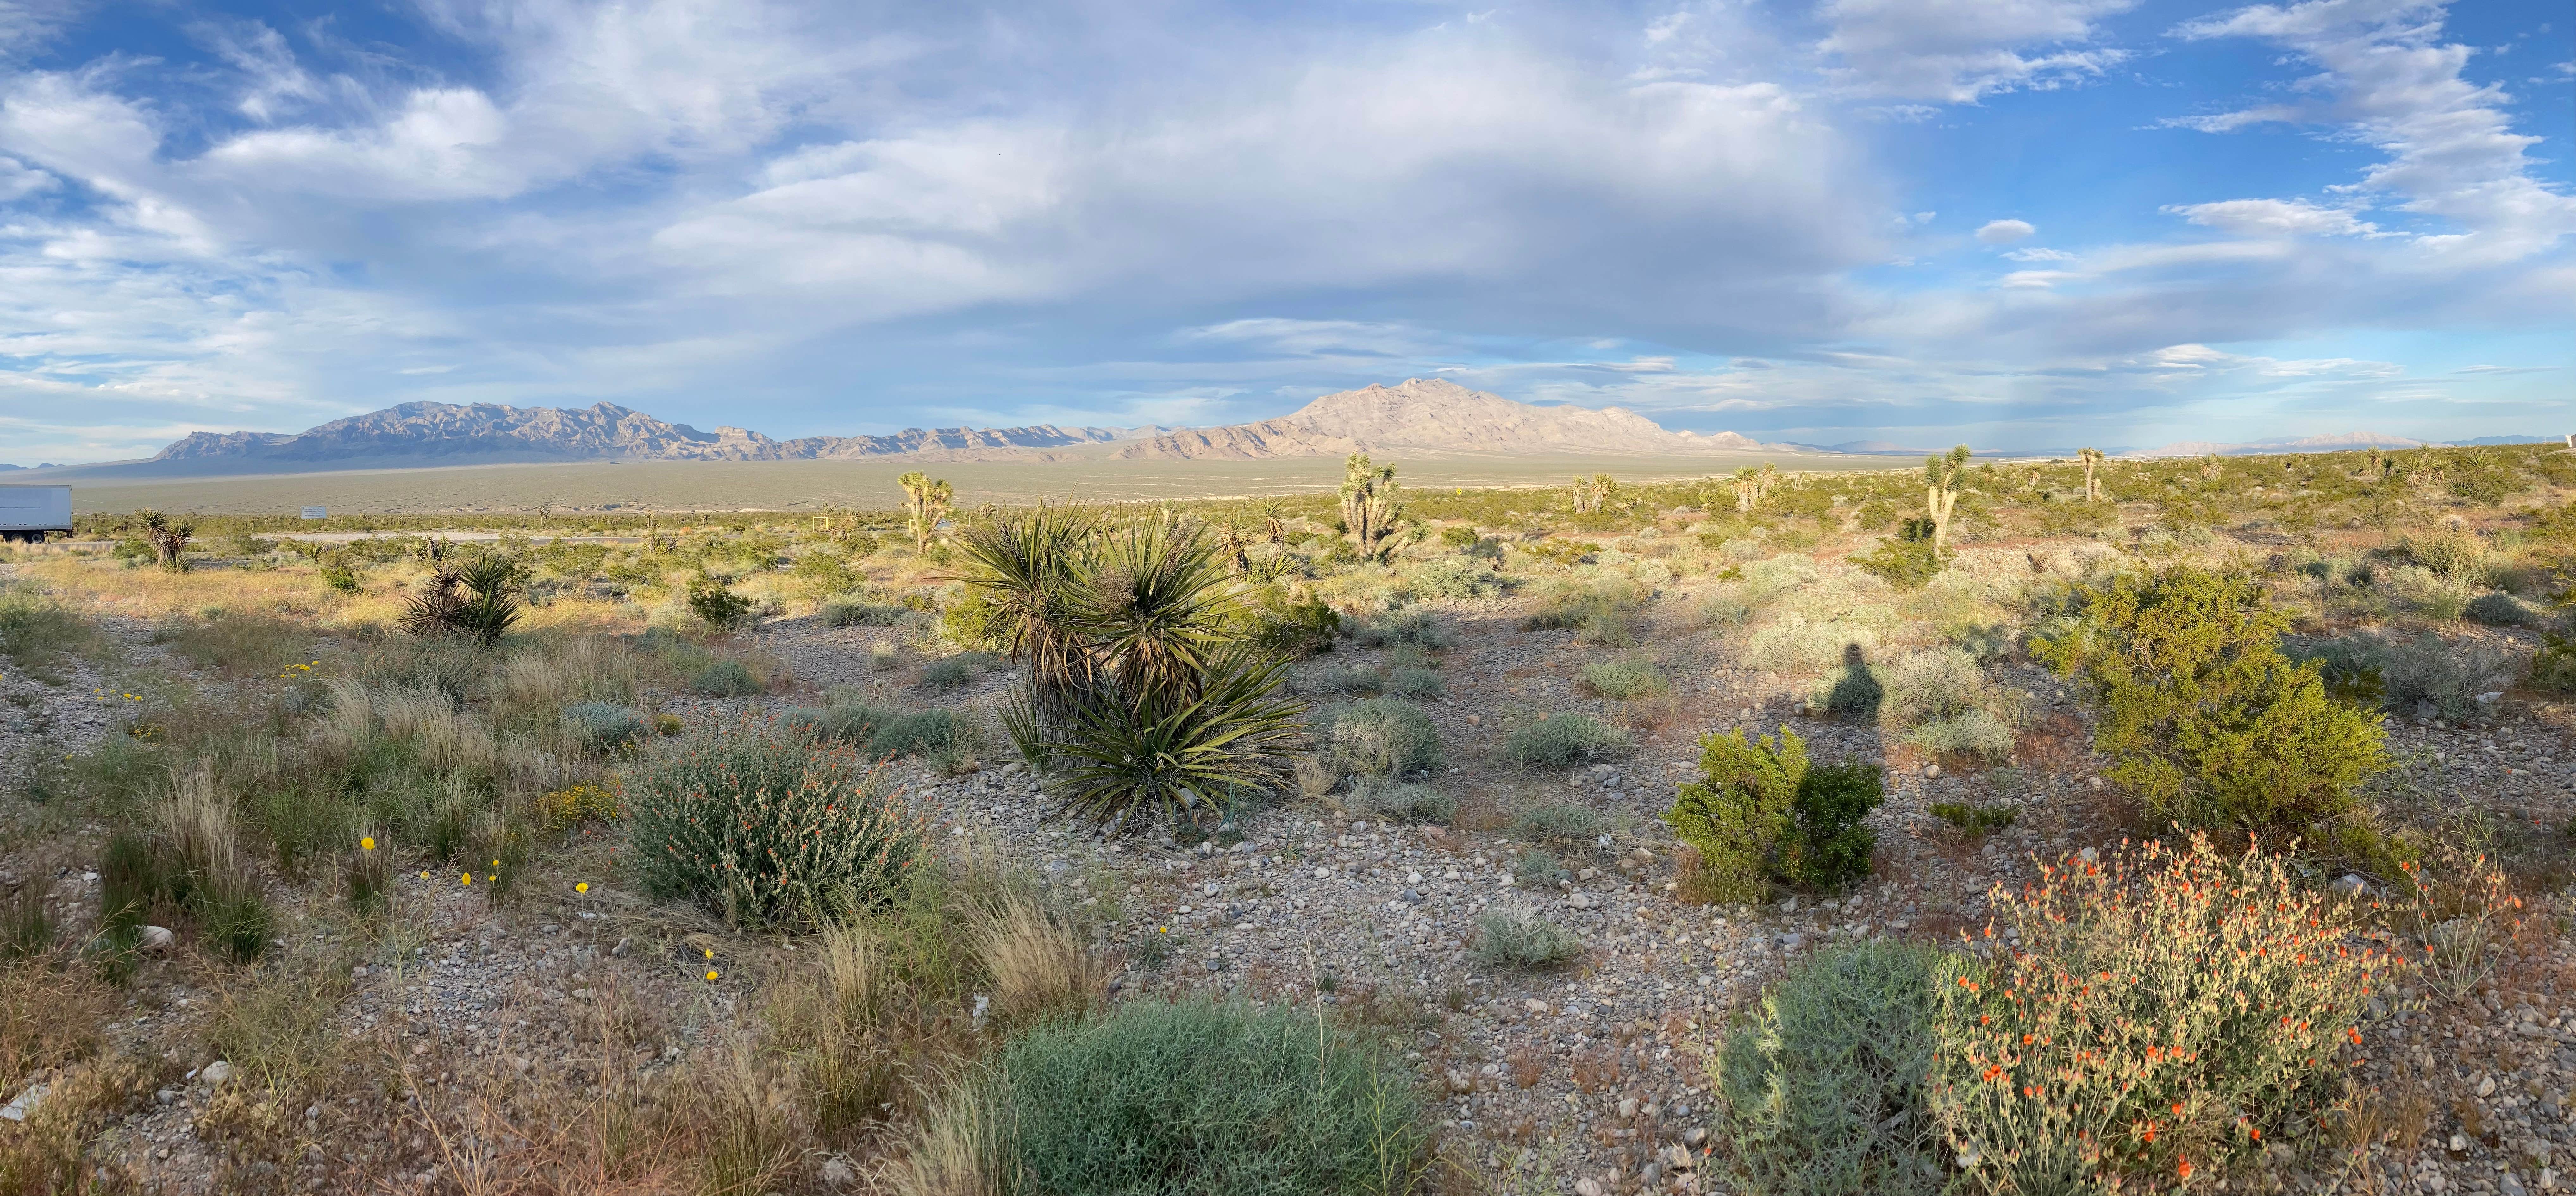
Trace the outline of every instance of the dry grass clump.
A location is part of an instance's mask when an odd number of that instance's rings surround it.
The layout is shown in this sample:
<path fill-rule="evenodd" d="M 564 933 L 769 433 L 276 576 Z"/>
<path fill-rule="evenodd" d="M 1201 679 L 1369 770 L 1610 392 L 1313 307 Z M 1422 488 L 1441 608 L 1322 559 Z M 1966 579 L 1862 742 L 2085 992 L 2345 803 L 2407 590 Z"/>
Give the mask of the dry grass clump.
<path fill-rule="evenodd" d="M 155 640 L 170 646 L 200 666 L 240 676 L 276 676 L 284 669 L 309 663 L 310 631 L 305 625 L 272 614 L 218 610 L 199 618 L 180 618 L 165 625 L 155 633 Z"/>

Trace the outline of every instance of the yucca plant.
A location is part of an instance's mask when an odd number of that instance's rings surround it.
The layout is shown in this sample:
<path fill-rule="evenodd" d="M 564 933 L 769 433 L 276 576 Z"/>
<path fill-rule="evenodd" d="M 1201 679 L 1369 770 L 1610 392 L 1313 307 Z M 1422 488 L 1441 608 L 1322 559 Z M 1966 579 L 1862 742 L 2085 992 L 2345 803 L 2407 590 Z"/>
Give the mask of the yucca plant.
<path fill-rule="evenodd" d="M 458 564 L 442 563 L 424 585 L 421 593 L 407 600 L 402 622 L 405 629 L 423 637 L 453 634 L 469 637 L 487 646 L 495 643 L 523 614 L 517 594 L 517 566 L 502 556 L 486 555 Z"/>
<path fill-rule="evenodd" d="M 1218 820 L 1251 792 L 1290 783 L 1290 757 L 1304 742 L 1298 706 L 1278 696 L 1285 665 L 1248 643 L 1240 584 L 1227 567 L 1223 541 L 1204 525 L 1163 515 L 1113 524 L 1081 508 L 1041 506 L 969 529 L 962 540 L 971 568 L 964 580 L 997 609 L 1005 652 L 1028 667 L 1028 680 L 1004 712 L 1003 723 L 1023 758 L 1042 772 L 1057 771 L 1070 808 L 1097 825 L 1126 830 L 1158 817 L 1172 823 Z"/>

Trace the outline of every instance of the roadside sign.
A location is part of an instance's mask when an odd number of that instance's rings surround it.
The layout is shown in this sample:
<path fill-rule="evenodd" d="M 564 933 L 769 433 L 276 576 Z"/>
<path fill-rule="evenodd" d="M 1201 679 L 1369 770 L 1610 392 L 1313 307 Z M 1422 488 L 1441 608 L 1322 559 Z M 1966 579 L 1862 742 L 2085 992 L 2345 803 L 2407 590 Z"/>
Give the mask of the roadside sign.
<path fill-rule="evenodd" d="M 327 518 L 327 509 L 323 506 L 314 505 L 301 507 L 301 518 L 305 520 L 322 520 Z"/>

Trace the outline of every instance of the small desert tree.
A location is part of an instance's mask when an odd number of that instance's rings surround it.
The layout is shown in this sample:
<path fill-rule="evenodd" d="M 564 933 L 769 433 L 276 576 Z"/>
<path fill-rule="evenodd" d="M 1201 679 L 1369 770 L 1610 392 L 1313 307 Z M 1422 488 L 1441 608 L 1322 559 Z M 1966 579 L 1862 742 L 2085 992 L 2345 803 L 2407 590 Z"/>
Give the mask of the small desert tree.
<path fill-rule="evenodd" d="M 2197 827 L 2297 827 L 2334 815 L 2350 805 L 2360 782 L 2388 766 L 2380 718 L 2328 697 L 2317 664 L 2292 662 L 2278 647 L 2289 620 L 2268 605 L 2257 582 L 2182 566 L 2147 579 L 2127 578 L 2080 592 L 2087 613 L 2080 624 L 2035 646 L 2059 670 L 2089 680 L 2103 709 L 2095 731 L 2098 745 L 2114 762 L 2107 775 L 2143 799 L 2151 815 Z"/>
<path fill-rule="evenodd" d="M 1571 501 L 1574 514 L 1596 513 L 1602 510 L 1613 488 L 1613 480 L 1606 474 L 1579 475 L 1574 479 L 1571 490 Z"/>
<path fill-rule="evenodd" d="M 157 562 L 163 569 L 177 571 L 186 568 L 184 557 L 195 531 L 193 521 L 175 520 L 154 509 L 146 508 L 137 512 L 145 540 L 154 551 Z"/>
<path fill-rule="evenodd" d="M 1346 460 L 1346 479 L 1340 488 L 1342 517 L 1362 558 L 1382 559 L 1395 548 L 1392 540 L 1402 508 L 1394 464 L 1374 469 L 1367 453 L 1354 453 Z"/>
<path fill-rule="evenodd" d="M 1945 552 L 1952 517 L 1971 453 L 1970 448 L 1963 444 L 1954 447 L 1949 454 L 1928 456 L 1925 463 L 1926 513 L 1933 526 L 1932 544 L 1936 555 Z"/>
<path fill-rule="evenodd" d="M 2091 447 L 2085 447 L 2079 450 L 2079 458 L 2083 465 L 2085 476 L 2085 489 L 2088 502 L 2099 502 L 2101 498 L 2099 482 L 2097 471 L 2106 456 L 2099 450 Z"/>
<path fill-rule="evenodd" d="M 919 471 L 911 471 L 897 479 L 905 494 L 904 508 L 909 526 L 915 538 L 917 551 L 926 551 L 940 523 L 950 510 L 953 497 L 953 488 L 947 480 L 932 480 Z"/>

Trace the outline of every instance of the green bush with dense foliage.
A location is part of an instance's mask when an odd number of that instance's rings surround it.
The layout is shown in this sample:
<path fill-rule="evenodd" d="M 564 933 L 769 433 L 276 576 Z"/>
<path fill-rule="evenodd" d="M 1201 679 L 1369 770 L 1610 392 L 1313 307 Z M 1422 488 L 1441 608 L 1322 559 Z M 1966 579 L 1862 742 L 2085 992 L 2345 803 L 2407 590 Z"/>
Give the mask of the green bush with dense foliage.
<path fill-rule="evenodd" d="M 1757 1009 L 1726 1036 L 1710 1070 L 1718 1103 L 1714 1114 L 1726 1168 L 1742 1190 L 1778 1196 L 1927 1196 L 1941 1191 L 1949 1173 L 1939 1157 L 1938 1135 L 1924 1091 L 1935 1051 L 1932 1019 L 1939 1004 L 1934 982 L 1942 967 L 1938 951 L 1916 944 L 1882 941 L 1823 951 L 1798 962 L 1766 993 Z"/>
<path fill-rule="evenodd" d="M 1429 1137 L 1412 1077 L 1372 1043 L 1334 1028 L 1294 1005 L 1189 999 L 1124 1002 L 1102 1017 L 1042 1024 L 1002 1048 L 982 1082 L 938 1112 L 925 1142 L 956 1145 L 917 1151 L 909 1190 L 1062 1196 L 1184 1196 L 1190 1194 L 1399 1196 L 1415 1191 L 1430 1162 Z M 924 1172 L 944 1166 L 948 1184 L 933 1184 Z"/>
<path fill-rule="evenodd" d="M 1857 760 L 1818 766 L 1809 761 L 1804 740 L 1784 726 L 1779 737 L 1749 741 L 1740 730 L 1705 736 L 1700 740 L 1702 780 L 1683 784 L 1664 819 L 1699 857 L 1691 882 L 1704 900 L 1746 903 L 1763 899 L 1773 882 L 1821 890 L 1837 889 L 1867 874 L 1875 834 L 1863 820 L 1885 798 L 1880 768 Z"/>
<path fill-rule="evenodd" d="M 888 787 L 854 751 L 820 742 L 811 729 L 784 721 L 748 719 L 695 732 L 627 768 L 621 795 L 637 873 L 648 893 L 698 902 L 735 924 L 814 926 L 872 909 L 892 897 L 924 848 L 923 824 L 889 794 Z"/>
<path fill-rule="evenodd" d="M 2199 827 L 2305 825 L 2349 809 L 2359 783 L 2388 766 L 2379 718 L 2328 696 L 2317 665 L 2290 660 L 2279 643 L 2288 619 L 2268 605 L 2262 589 L 2250 580 L 2179 566 L 2150 577 L 2127 577 L 2081 591 L 2085 612 L 2072 627 L 2034 644 L 2040 656 L 2064 673 L 2088 680 L 2100 705 L 2096 744 L 2113 762 L 2106 775 L 2141 798 L 2153 817 Z"/>

